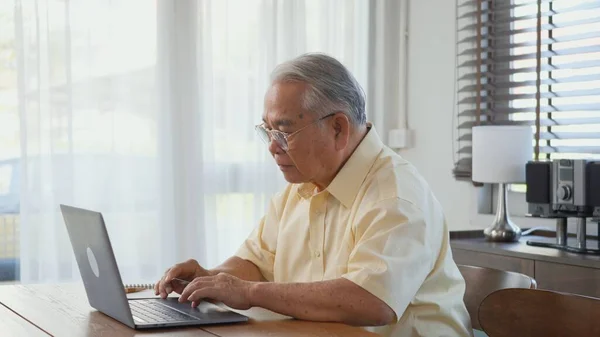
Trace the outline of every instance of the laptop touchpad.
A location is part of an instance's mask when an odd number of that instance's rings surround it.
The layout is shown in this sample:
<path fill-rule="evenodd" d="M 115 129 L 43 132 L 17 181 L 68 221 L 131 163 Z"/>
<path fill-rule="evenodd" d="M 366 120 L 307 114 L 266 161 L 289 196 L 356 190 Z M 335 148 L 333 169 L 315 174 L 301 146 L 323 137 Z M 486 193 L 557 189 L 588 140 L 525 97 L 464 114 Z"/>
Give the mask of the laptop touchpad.
<path fill-rule="evenodd" d="M 163 304 L 182 312 L 193 316 L 203 320 L 207 319 L 216 318 L 222 318 L 230 315 L 233 316 L 238 316 L 238 314 L 208 302 L 202 301 L 196 308 L 192 308 L 191 302 L 186 302 L 182 303 L 178 302 L 178 298 L 173 297 L 169 297 L 166 299 L 155 299 Z"/>

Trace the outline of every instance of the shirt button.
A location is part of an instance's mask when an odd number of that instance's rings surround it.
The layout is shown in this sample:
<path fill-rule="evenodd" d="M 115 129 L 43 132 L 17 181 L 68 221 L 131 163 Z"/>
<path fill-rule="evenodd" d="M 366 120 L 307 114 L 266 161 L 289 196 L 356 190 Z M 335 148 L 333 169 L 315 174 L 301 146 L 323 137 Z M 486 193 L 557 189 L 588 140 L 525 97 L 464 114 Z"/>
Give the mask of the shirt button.
<path fill-rule="evenodd" d="M 321 253 L 318 251 L 315 252 L 315 257 L 317 257 L 317 258 L 321 256 Z"/>

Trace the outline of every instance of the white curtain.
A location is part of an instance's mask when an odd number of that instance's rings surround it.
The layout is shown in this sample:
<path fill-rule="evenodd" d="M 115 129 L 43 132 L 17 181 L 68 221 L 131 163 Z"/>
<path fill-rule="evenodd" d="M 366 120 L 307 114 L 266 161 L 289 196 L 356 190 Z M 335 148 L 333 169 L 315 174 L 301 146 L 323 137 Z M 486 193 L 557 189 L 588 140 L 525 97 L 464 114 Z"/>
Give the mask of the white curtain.
<path fill-rule="evenodd" d="M 59 207 L 60 202 L 104 212 L 109 233 L 124 275 L 134 278 L 156 274 L 156 258 L 163 248 L 158 217 L 161 199 L 159 192 L 159 144 L 157 139 L 161 126 L 158 122 L 161 113 L 156 102 L 160 95 L 157 84 L 157 7 L 149 1 L 25 1 L 14 1 L 15 51 L 17 56 L 18 96 L 17 106 L 20 138 L 20 277 L 22 282 L 50 282 L 77 279 L 79 275 Z"/>
<path fill-rule="evenodd" d="M 265 146 L 254 134 L 254 125 L 260 122 L 269 72 L 277 64 L 305 52 L 325 52 L 341 60 L 354 74 L 368 93 L 370 60 L 369 37 L 369 2 L 361 0 L 298 0 L 280 1 L 236 0 L 193 1 L 187 0 L 84 0 L 16 0 L 14 8 L 14 34 L 17 73 L 15 117 L 19 126 L 20 236 L 20 276 L 22 282 L 56 282 L 79 279 L 79 274 L 58 205 L 62 203 L 102 211 L 124 282 L 152 282 L 171 264 L 192 256 L 210 268 L 231 255 L 261 218 L 270 197 L 285 185 Z"/>

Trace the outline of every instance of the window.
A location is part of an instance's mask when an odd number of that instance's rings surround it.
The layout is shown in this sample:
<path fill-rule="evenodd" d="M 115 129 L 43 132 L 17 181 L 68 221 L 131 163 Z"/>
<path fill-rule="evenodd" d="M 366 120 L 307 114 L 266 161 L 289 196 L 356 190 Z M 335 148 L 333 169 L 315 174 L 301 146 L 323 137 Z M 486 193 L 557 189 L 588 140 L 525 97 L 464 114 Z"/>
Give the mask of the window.
<path fill-rule="evenodd" d="M 459 2 L 457 17 L 457 138 L 458 145 L 454 171 L 456 179 L 471 179 L 471 126 L 494 124 L 499 125 L 523 124 L 532 126 L 533 159 L 576 158 L 600 159 L 600 1 L 578 0 L 514 0 L 510 1 L 473 0 Z"/>
<path fill-rule="evenodd" d="M 45 282 L 72 281 L 79 276 L 58 204 L 67 204 L 102 211 L 124 283 L 152 282 L 167 266 L 192 256 L 210 268 L 233 254 L 264 213 L 270 197 L 286 184 L 263 142 L 256 136 L 253 126 L 260 121 L 264 95 L 269 83 L 269 72 L 279 63 L 305 52 L 326 52 L 346 64 L 367 91 L 371 50 L 369 44 L 371 3 L 359 0 L 269 2 L 258 0 L 153 1 L 141 0 L 115 1 L 94 0 L 78 1 L 51 0 L 31 1 L 0 1 L 0 281 Z M 131 237 L 143 244 L 132 245 Z"/>
<path fill-rule="evenodd" d="M 93 178 L 84 180 L 97 185 L 88 189 L 97 191 L 103 187 L 101 182 L 119 177 L 142 197 L 130 198 L 140 214 L 155 209 L 147 197 L 154 188 L 153 160 L 157 151 L 156 139 L 157 129 L 155 103 L 148 97 L 153 97 L 156 60 L 156 3 L 142 0 L 113 3 L 47 0 L 43 1 L 1 1 L 0 6 L 0 282 L 18 280 L 23 255 L 33 256 L 37 244 L 24 245 L 22 233 L 27 233 L 24 225 L 23 212 L 37 213 L 48 195 L 58 195 L 71 187 L 72 176 L 89 173 Z M 67 241 L 56 239 L 58 248 L 71 255 Z M 51 225 L 44 223 L 45 235 L 54 238 Z M 159 223 L 151 216 L 145 223 Z M 24 189 L 30 197 L 23 203 Z M 58 202 L 51 201 L 53 211 Z M 131 24 L 131 17 L 135 17 L 135 25 Z"/>
<path fill-rule="evenodd" d="M 15 34 L 14 3 L 10 1 L 1 1 L 0 6 L 0 282 L 7 280 L 14 280 L 16 276 L 17 258 L 19 254 L 19 246 L 18 187 L 14 179 L 17 168 L 17 162 L 16 157 L 20 154 L 19 139 L 19 118 L 17 110 L 17 92 L 16 88 L 17 78 L 17 61 L 14 38 Z"/>

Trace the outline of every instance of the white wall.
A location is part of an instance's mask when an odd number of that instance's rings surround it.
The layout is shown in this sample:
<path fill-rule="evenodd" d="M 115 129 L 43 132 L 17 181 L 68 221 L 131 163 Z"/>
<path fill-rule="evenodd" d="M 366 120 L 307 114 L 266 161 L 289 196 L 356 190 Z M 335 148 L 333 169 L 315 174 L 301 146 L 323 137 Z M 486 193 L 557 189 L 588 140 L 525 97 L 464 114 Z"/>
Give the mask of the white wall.
<path fill-rule="evenodd" d="M 399 151 L 401 155 L 415 165 L 428 181 L 444 208 L 452 230 L 473 227 L 481 228 L 481 224 L 470 224 L 470 219 L 476 208 L 474 188 L 469 182 L 458 182 L 452 177 L 453 159 L 453 133 L 452 126 L 454 98 L 455 38 L 455 0 L 412 0 L 409 5 L 408 80 L 408 128 L 414 130 L 414 142 L 413 147 Z"/>
<path fill-rule="evenodd" d="M 489 226 L 493 219 L 494 214 L 477 214 L 477 195 L 487 195 L 479 188 L 475 188 L 470 182 L 456 181 L 452 175 L 454 160 L 453 112 L 455 85 L 454 73 L 455 69 L 455 0 L 407 0 L 409 4 L 408 31 L 409 35 L 408 48 L 408 99 L 407 118 L 408 128 L 413 130 L 415 140 L 411 148 L 401 150 L 400 154 L 415 165 L 429 183 L 444 208 L 451 230 L 466 229 L 481 229 Z M 553 221 L 512 216 L 519 226 L 526 228 L 536 226 L 554 226 Z M 525 213 L 526 205 L 523 194 L 519 194 L 509 200 L 509 208 L 521 214 Z"/>

